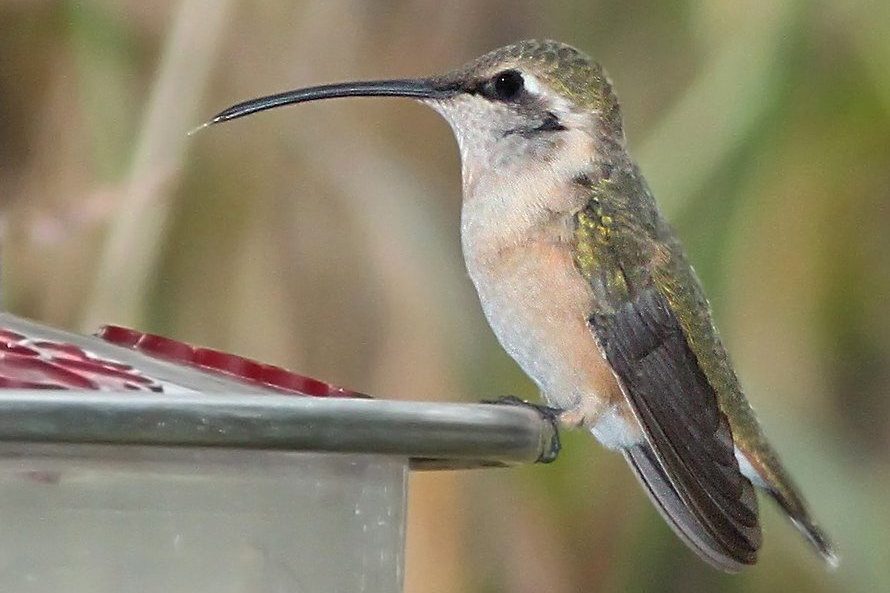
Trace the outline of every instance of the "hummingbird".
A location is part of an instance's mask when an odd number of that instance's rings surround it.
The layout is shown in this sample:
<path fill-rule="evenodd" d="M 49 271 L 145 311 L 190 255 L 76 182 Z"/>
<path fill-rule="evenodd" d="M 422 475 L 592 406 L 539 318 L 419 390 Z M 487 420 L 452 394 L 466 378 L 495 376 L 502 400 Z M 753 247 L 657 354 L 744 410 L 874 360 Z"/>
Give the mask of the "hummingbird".
<path fill-rule="evenodd" d="M 461 243 L 466 265 L 486 318 L 503 348 L 538 386 L 547 405 L 557 411 L 560 426 L 589 430 L 603 446 L 622 453 L 657 509 L 681 540 L 708 564 L 731 573 L 755 563 L 762 540 L 755 487 L 770 495 L 831 567 L 839 558 L 760 426 L 718 334 L 708 300 L 678 237 L 661 213 L 638 165 L 628 153 L 618 99 L 602 66 L 576 48 L 553 40 L 527 40 L 496 49 L 449 73 L 422 78 L 338 83 L 293 90 L 239 103 L 215 115 L 204 127 L 280 106 L 339 97 L 389 96 L 413 98 L 437 111 L 449 123 L 460 147 L 462 178 Z"/>

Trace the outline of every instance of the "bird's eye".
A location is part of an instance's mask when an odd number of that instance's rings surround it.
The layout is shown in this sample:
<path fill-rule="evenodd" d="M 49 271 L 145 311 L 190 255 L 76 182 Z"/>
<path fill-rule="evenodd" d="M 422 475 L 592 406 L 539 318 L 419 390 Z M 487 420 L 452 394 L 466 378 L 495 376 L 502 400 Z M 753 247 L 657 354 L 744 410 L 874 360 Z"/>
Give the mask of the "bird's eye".
<path fill-rule="evenodd" d="M 505 101 L 511 101 L 516 99 L 520 94 L 524 87 L 524 81 L 521 73 L 515 70 L 507 70 L 497 74 L 493 79 L 493 85 L 495 96 L 499 99 Z"/>

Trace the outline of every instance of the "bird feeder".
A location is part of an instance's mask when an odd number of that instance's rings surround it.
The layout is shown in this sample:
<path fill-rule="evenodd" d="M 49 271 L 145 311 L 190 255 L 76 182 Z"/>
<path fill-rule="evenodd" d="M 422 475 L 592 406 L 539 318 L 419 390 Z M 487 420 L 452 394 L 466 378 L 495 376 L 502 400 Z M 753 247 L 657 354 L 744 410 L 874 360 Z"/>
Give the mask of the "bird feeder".
<path fill-rule="evenodd" d="M 522 407 L 378 400 L 249 359 L 119 327 L 105 327 L 95 336 L 71 334 L 0 312 L 0 590 L 21 593 L 205 593 L 394 592 L 403 589 L 407 478 L 410 471 L 506 466 L 537 461 L 550 446 L 553 428 L 533 411 Z"/>

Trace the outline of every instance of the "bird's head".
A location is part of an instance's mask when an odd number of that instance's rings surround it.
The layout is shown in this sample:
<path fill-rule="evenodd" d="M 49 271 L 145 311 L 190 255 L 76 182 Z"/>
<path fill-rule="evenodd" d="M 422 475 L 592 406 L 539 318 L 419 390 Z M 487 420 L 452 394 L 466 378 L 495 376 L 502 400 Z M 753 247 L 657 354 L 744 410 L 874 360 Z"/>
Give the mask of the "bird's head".
<path fill-rule="evenodd" d="M 539 163 L 551 160 L 570 143 L 569 138 L 583 138 L 593 147 L 608 143 L 623 147 L 623 133 L 619 107 L 610 82 L 600 65 L 575 48 L 559 42 L 530 40 L 520 42 L 492 51 L 449 73 L 424 78 L 340 83 L 295 90 L 243 102 L 220 112 L 208 124 L 220 123 L 275 107 L 322 99 L 359 96 L 396 96 L 417 99 L 438 111 L 450 124 L 459 142 L 465 175 L 473 170 L 508 170 L 522 167 L 532 159 Z"/>

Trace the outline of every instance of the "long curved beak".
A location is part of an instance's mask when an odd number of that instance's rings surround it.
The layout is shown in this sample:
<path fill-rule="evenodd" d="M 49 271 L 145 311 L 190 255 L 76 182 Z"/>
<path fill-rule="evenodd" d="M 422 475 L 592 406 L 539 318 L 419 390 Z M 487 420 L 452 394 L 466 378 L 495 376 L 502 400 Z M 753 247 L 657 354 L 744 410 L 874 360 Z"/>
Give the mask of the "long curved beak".
<path fill-rule="evenodd" d="M 292 104 L 331 98 L 365 96 L 389 96 L 428 99 L 443 99 L 454 95 L 459 90 L 453 85 L 445 85 L 434 79 L 404 79 L 397 80 L 350 82 L 324 85 L 294 90 L 242 102 L 225 109 L 201 126 L 201 128 L 211 125 L 228 121 L 269 109 Z"/>

